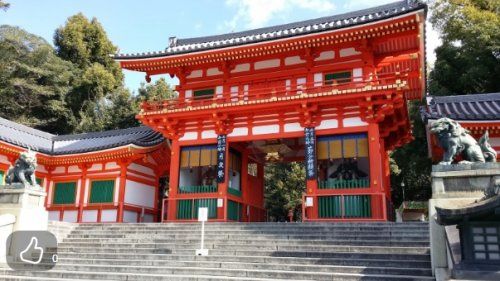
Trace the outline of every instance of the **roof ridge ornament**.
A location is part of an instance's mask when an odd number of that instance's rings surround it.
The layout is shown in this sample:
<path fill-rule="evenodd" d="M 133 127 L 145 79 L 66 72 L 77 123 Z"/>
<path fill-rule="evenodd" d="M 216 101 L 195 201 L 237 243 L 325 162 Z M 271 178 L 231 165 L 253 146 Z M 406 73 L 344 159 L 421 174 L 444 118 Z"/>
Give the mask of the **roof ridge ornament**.
<path fill-rule="evenodd" d="M 169 48 L 176 47 L 177 45 L 177 37 L 175 36 L 171 36 L 173 37 L 169 37 Z"/>

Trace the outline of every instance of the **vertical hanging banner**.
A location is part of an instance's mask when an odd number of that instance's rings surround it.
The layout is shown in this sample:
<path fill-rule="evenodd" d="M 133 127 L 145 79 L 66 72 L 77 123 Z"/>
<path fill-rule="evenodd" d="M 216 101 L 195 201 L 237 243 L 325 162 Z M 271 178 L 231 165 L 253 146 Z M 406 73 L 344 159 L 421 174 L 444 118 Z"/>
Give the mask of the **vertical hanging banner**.
<path fill-rule="evenodd" d="M 308 128 L 305 128 L 305 161 L 306 177 L 308 180 L 312 180 L 316 179 L 317 170 L 316 165 L 316 144 L 315 129 L 312 127 Z"/>
<path fill-rule="evenodd" d="M 227 145 L 226 140 L 226 135 L 218 135 L 217 138 L 217 182 L 222 184 L 225 180 L 225 168 L 226 148 Z"/>

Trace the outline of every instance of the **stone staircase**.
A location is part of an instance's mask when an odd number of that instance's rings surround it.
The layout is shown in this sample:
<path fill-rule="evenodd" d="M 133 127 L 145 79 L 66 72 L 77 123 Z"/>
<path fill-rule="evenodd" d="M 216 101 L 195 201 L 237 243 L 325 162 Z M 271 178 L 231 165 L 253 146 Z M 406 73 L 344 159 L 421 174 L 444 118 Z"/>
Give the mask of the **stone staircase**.
<path fill-rule="evenodd" d="M 195 249 L 199 248 L 200 236 L 200 224 L 188 223 L 144 224 L 81 224 L 74 228 L 58 247 L 59 263 L 52 270 L 35 272 L 0 269 L 0 280 L 263 280 L 433 280 L 430 264 L 428 225 L 423 223 L 234 223 L 206 223 L 206 234 L 205 247 L 209 249 L 209 256 L 195 256 Z"/>

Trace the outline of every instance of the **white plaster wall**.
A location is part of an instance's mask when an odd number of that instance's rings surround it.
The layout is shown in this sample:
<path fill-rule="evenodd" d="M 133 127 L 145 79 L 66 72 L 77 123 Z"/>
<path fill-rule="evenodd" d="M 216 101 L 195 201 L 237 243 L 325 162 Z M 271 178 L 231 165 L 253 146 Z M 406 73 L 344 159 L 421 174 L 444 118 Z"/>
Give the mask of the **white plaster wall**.
<path fill-rule="evenodd" d="M 320 61 L 334 59 L 335 55 L 335 52 L 333 51 L 322 51 L 319 56 L 314 60 L 316 61 Z"/>
<path fill-rule="evenodd" d="M 137 219 L 138 213 L 133 211 L 125 210 L 124 211 L 123 218 L 123 222 L 129 223 L 133 223 L 137 222 Z"/>
<path fill-rule="evenodd" d="M 71 173 L 76 173 L 81 172 L 81 170 L 78 166 L 74 165 L 68 167 L 68 172 Z"/>
<path fill-rule="evenodd" d="M 81 181 L 82 183 L 81 179 L 79 179 L 76 184 L 76 191 L 75 202 L 76 206 L 79 206 L 80 199 L 80 195 L 82 186 Z"/>
<path fill-rule="evenodd" d="M 363 75 L 362 68 L 354 68 L 353 71 L 352 76 L 353 74 L 353 80 L 354 82 L 358 82 L 363 80 L 362 75 Z"/>
<path fill-rule="evenodd" d="M 48 217 L 50 221 L 59 221 L 60 211 L 49 211 L 48 213 Z"/>
<path fill-rule="evenodd" d="M 215 91 L 217 98 L 222 98 L 223 94 L 223 86 L 217 86 L 215 89 Z"/>
<path fill-rule="evenodd" d="M 343 126 L 346 127 L 363 126 L 368 125 L 369 124 L 363 121 L 362 121 L 360 117 L 353 117 L 349 118 L 344 118 L 343 121 Z"/>
<path fill-rule="evenodd" d="M 301 56 L 294 56 L 290 57 L 286 57 L 284 62 L 286 66 L 287 65 L 293 65 L 303 63 L 305 63 L 305 60 L 303 60 L 299 57 Z"/>
<path fill-rule="evenodd" d="M 99 163 L 100 164 L 94 164 L 91 166 L 92 167 L 87 170 L 90 171 L 102 170 L 103 166 L 103 165 Z"/>
<path fill-rule="evenodd" d="M 66 222 L 77 222 L 77 216 L 78 212 L 76 211 L 64 211 L 63 217 L 63 221 Z"/>
<path fill-rule="evenodd" d="M 216 67 L 212 68 L 207 69 L 207 76 L 209 76 L 220 75 L 224 73 L 222 72 Z"/>
<path fill-rule="evenodd" d="M 255 62 L 254 67 L 255 70 L 271 68 L 280 66 L 280 59 L 270 59 L 272 60 L 267 60 Z"/>
<path fill-rule="evenodd" d="M 196 70 L 192 71 L 188 76 L 185 77 L 189 79 L 190 78 L 197 78 L 202 77 L 203 71 L 201 70 Z"/>
<path fill-rule="evenodd" d="M 198 138 L 198 133 L 196 132 L 186 132 L 179 140 L 183 141 L 186 140 L 194 140 Z"/>
<path fill-rule="evenodd" d="M 204 130 L 206 131 L 202 131 L 201 136 L 202 134 L 202 139 L 206 139 L 215 138 L 217 137 L 217 135 L 214 130 Z"/>
<path fill-rule="evenodd" d="M 101 213 L 101 222 L 115 222 L 117 218 L 117 210 L 103 210 Z"/>
<path fill-rule="evenodd" d="M 3 155 L 0 155 L 0 163 L 1 163 L 9 164 L 10 166 L 10 163 L 7 157 Z"/>
<path fill-rule="evenodd" d="M 315 86 L 317 87 L 322 85 L 323 81 L 323 73 L 316 73 L 314 74 L 314 78 Z"/>
<path fill-rule="evenodd" d="M 155 193 L 155 187 L 151 186 L 141 183 L 129 180 L 126 180 L 125 195 L 125 203 L 153 208 L 154 207 Z"/>
<path fill-rule="evenodd" d="M 317 130 L 323 129 L 327 129 L 336 128 L 338 127 L 338 121 L 335 119 L 331 119 L 329 120 L 322 120 L 319 126 L 316 127 Z"/>
<path fill-rule="evenodd" d="M 291 132 L 302 131 L 303 129 L 300 123 L 288 123 L 284 125 L 284 131 L 287 132 Z"/>
<path fill-rule="evenodd" d="M 146 174 L 154 176 L 155 175 L 153 169 L 140 165 L 136 164 L 137 163 L 132 163 L 129 165 L 129 169 L 130 169 Z"/>
<path fill-rule="evenodd" d="M 107 170 L 112 169 L 116 169 L 121 167 L 115 162 L 108 162 L 110 163 L 106 163 L 105 168 Z"/>
<path fill-rule="evenodd" d="M 248 63 L 243 63 L 245 64 L 240 64 L 236 65 L 236 67 L 230 72 L 233 73 L 247 71 L 251 70 L 250 69 L 250 64 Z"/>
<path fill-rule="evenodd" d="M 354 49 L 356 48 L 352 48 L 352 47 L 350 48 L 345 48 L 340 50 L 340 57 L 344 57 L 351 56 L 359 54 L 362 54 Z"/>
<path fill-rule="evenodd" d="M 273 133 L 278 133 L 279 131 L 279 125 L 266 125 L 262 126 L 257 126 L 253 127 L 252 131 L 254 135 L 268 134 Z"/>
<path fill-rule="evenodd" d="M 55 174 L 60 173 L 65 173 L 65 167 L 61 166 L 57 167 L 53 170 L 52 174 L 53 173 Z"/>
<path fill-rule="evenodd" d="M 98 212 L 97 210 L 84 210 L 82 216 L 82 221 L 85 222 L 97 222 L 97 218 Z"/>
<path fill-rule="evenodd" d="M 114 193 L 114 202 L 116 206 L 118 203 L 119 198 L 118 200 L 118 198 L 119 194 L 121 178 L 119 177 L 118 176 L 115 180 Z"/>
<path fill-rule="evenodd" d="M 185 98 L 191 98 L 193 93 L 193 91 L 191 90 L 186 90 L 185 93 Z"/>
<path fill-rule="evenodd" d="M 36 171 L 45 173 L 49 173 L 48 172 L 45 167 L 46 166 L 42 165 L 39 164 L 36 169 Z M 0 158 L 0 162 L 2 162 L 1 159 L 1 155 Z"/>
<path fill-rule="evenodd" d="M 239 127 L 241 128 L 234 128 L 233 131 L 227 135 L 231 137 L 238 136 L 247 136 L 248 134 L 248 128 L 244 127 Z"/>
<path fill-rule="evenodd" d="M 303 85 L 306 84 L 306 78 L 304 77 L 300 78 L 298 78 L 297 81 L 297 88 L 299 88 L 299 85 Z"/>

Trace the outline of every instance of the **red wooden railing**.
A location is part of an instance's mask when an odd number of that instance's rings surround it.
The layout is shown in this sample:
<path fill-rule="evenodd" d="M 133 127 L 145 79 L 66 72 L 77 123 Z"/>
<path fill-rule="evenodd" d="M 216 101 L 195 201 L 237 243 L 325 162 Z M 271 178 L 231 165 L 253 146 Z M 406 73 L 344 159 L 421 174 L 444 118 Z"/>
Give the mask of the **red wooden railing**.
<path fill-rule="evenodd" d="M 232 92 L 227 92 L 220 94 L 215 93 L 213 97 L 207 98 L 201 98 L 191 97 L 182 99 L 180 98 L 155 102 L 143 102 L 141 106 L 142 112 L 164 110 L 173 110 L 191 107 L 210 106 L 214 104 L 220 104 L 269 100 L 275 98 L 290 97 L 305 94 L 311 94 L 327 92 L 334 90 L 342 91 L 343 90 L 351 90 L 362 89 L 368 86 L 383 86 L 396 84 L 409 75 L 408 73 L 400 72 L 380 74 L 375 77 L 367 76 L 352 77 L 348 82 L 325 84 L 325 82 L 312 82 L 298 85 L 294 88 L 290 87 L 275 87 L 243 90 L 239 88 L 238 93 Z"/>

